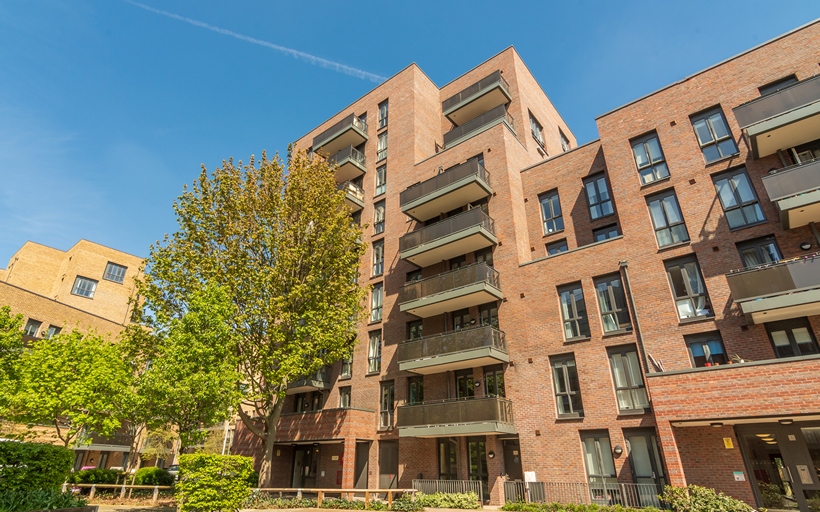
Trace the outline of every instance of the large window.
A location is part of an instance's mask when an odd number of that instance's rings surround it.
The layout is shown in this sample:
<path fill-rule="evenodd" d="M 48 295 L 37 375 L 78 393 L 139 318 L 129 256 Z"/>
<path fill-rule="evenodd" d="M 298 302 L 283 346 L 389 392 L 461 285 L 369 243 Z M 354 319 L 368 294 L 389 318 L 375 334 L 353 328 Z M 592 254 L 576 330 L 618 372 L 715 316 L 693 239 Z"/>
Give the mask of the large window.
<path fill-rule="evenodd" d="M 388 136 L 386 131 L 378 135 L 377 148 L 377 161 L 381 160 L 387 157 L 387 150 Z"/>
<path fill-rule="evenodd" d="M 684 337 L 693 367 L 704 367 L 721 364 L 725 364 L 728 361 L 720 334 L 717 330 L 713 332 L 686 336 Z"/>
<path fill-rule="evenodd" d="M 590 484 L 613 483 L 617 483 L 611 444 L 608 433 L 604 432 L 582 432 L 581 434 L 584 451 L 584 457 L 587 474 Z M 603 495 L 605 498 L 607 494 L 603 489 L 591 488 L 593 495 Z"/>
<path fill-rule="evenodd" d="M 754 267 L 767 264 L 776 263 L 782 259 L 781 253 L 774 237 L 770 236 L 759 238 L 742 242 L 737 244 L 739 253 L 745 267 Z"/>
<path fill-rule="evenodd" d="M 555 232 L 560 231 L 564 229 L 564 225 L 558 192 L 554 191 L 540 195 L 539 197 L 545 234 L 549 234 Z"/>
<path fill-rule="evenodd" d="M 498 316 L 498 307 L 497 302 L 493 302 L 485 304 L 479 306 L 479 313 L 480 325 L 485 326 L 491 326 L 497 328 L 499 327 Z"/>
<path fill-rule="evenodd" d="M 381 369 L 382 337 L 381 331 L 374 331 L 370 333 L 368 352 L 368 373 L 378 373 Z"/>
<path fill-rule="evenodd" d="M 736 228 L 763 222 L 765 218 L 755 192 L 744 169 L 736 169 L 713 177 L 714 184 L 725 215 L 730 228 Z"/>
<path fill-rule="evenodd" d="M 104 274 L 103 279 L 111 281 L 118 283 L 123 283 L 125 275 L 127 269 L 125 266 L 119 265 L 108 261 Z"/>
<path fill-rule="evenodd" d="M 372 276 L 378 276 L 383 274 L 384 270 L 384 239 L 372 243 L 373 251 L 373 261 Z"/>
<path fill-rule="evenodd" d="M 412 377 L 408 378 L 408 403 L 410 405 L 423 403 L 424 399 L 424 392 L 423 379 L 422 375 L 417 377 Z"/>
<path fill-rule="evenodd" d="M 25 325 L 24 332 L 26 336 L 35 337 L 39 337 L 39 332 L 42 322 L 33 319 L 29 319 Z"/>
<path fill-rule="evenodd" d="M 610 215 L 614 213 L 613 204 L 610 196 L 606 179 L 605 174 L 600 174 L 584 180 L 584 185 L 588 202 L 591 220 L 595 220 Z"/>
<path fill-rule="evenodd" d="M 626 303 L 625 295 L 619 274 L 612 275 L 601 277 L 595 279 L 595 284 L 599 307 L 601 315 L 603 329 L 605 333 L 631 330 L 631 322 Z"/>
<path fill-rule="evenodd" d="M 580 338 L 589 338 L 590 332 L 582 288 L 580 282 L 575 284 L 564 286 L 558 289 L 560 300 L 565 336 L 568 341 Z"/>
<path fill-rule="evenodd" d="M 615 387 L 619 410 L 623 412 L 644 411 L 649 407 L 648 397 L 643 379 L 637 352 L 634 346 L 628 347 L 609 350 L 611 370 Z"/>
<path fill-rule="evenodd" d="M 352 353 L 351 355 L 343 359 L 342 360 L 340 376 L 342 378 L 348 378 L 352 377 L 352 370 L 353 358 Z"/>
<path fill-rule="evenodd" d="M 782 358 L 809 355 L 818 353 L 818 347 L 807 318 L 798 318 L 789 320 L 767 323 L 765 324 L 777 358 Z"/>
<path fill-rule="evenodd" d="M 389 108 L 388 100 L 385 100 L 378 105 L 379 110 L 379 114 L 378 127 L 380 129 L 387 126 L 388 120 L 388 112 Z"/>
<path fill-rule="evenodd" d="M 557 411 L 559 417 L 576 417 L 583 416 L 583 409 L 577 370 L 575 360 L 573 355 L 566 355 L 551 358 L 551 362 L 555 395 L 556 399 Z"/>
<path fill-rule="evenodd" d="M 663 247 L 674 244 L 685 242 L 689 240 L 688 232 L 682 216 L 674 190 L 670 190 L 661 194 L 652 196 L 647 199 L 651 217 L 656 236 L 657 242 L 659 247 Z"/>
<path fill-rule="evenodd" d="M 383 297 L 383 283 L 378 283 L 373 286 L 371 293 L 371 309 L 370 322 L 382 321 Z"/>
<path fill-rule="evenodd" d="M 380 416 L 380 428 L 389 428 L 393 426 L 394 394 L 394 382 L 392 381 L 386 381 L 381 383 Z"/>
<path fill-rule="evenodd" d="M 385 224 L 385 201 L 380 201 L 374 205 L 374 234 L 379 234 L 384 232 Z"/>
<path fill-rule="evenodd" d="M 423 337 L 423 320 L 420 319 L 408 322 L 407 322 L 406 326 L 407 336 L 406 340 L 411 340 L 418 339 Z"/>
<path fill-rule="evenodd" d="M 72 294 L 88 298 L 93 298 L 96 288 L 98 281 L 79 276 L 77 276 L 74 283 L 73 287 L 71 291 Z"/>
<path fill-rule="evenodd" d="M 650 134 L 632 141 L 632 147 L 633 153 L 642 184 L 648 184 L 655 181 L 669 177 L 669 172 L 656 132 Z"/>
<path fill-rule="evenodd" d="M 665 263 L 667 273 L 677 312 L 680 320 L 686 320 L 712 316 L 713 312 L 707 291 L 705 287 L 697 261 L 694 257 Z"/>
<path fill-rule="evenodd" d="M 498 364 L 498 365 L 483 367 L 484 374 L 485 396 L 492 397 L 499 397 L 503 398 L 506 396 L 505 391 L 504 374 L 502 365 Z"/>
<path fill-rule="evenodd" d="M 727 123 L 719 106 L 691 117 L 691 121 L 699 144 L 706 162 L 709 163 L 737 153 L 738 151 Z"/>
<path fill-rule="evenodd" d="M 385 193 L 386 189 L 386 165 L 382 165 L 377 168 L 376 172 L 375 195 L 377 196 Z"/>
<path fill-rule="evenodd" d="M 439 479 L 444 480 L 458 480 L 460 477 L 458 473 L 459 445 L 458 438 L 443 438 L 438 440 L 438 453 Z"/>
<path fill-rule="evenodd" d="M 351 386 L 339 387 L 340 399 L 339 407 L 345 409 L 352 407 L 351 406 Z"/>
<path fill-rule="evenodd" d="M 531 132 L 532 136 L 536 141 L 541 148 L 544 148 L 543 129 L 541 125 L 534 116 L 530 112 L 529 117 L 531 128 Z"/>

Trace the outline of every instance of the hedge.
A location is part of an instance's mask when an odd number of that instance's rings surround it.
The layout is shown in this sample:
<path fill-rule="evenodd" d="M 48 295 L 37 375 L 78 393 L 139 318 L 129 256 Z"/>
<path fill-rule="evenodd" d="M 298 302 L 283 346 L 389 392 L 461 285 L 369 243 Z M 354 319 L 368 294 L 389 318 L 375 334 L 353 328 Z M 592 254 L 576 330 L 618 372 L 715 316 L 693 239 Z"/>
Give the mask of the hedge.
<path fill-rule="evenodd" d="M 3 441 L 0 444 L 0 488 L 5 491 L 22 490 L 59 489 L 66 478 L 72 466 L 74 458 L 74 452 L 64 447 L 40 443 L 26 443 Z"/>
<path fill-rule="evenodd" d="M 248 480 L 253 470 L 253 458 L 233 455 L 229 456 L 202 454 L 181 454 L 179 461 L 179 481 L 175 488 L 175 495 L 182 512 L 209 512 L 213 511 L 230 512 L 237 511 L 252 492 Z"/>
<path fill-rule="evenodd" d="M 82 507 L 86 506 L 86 500 L 69 492 L 63 493 L 54 489 L 22 490 L 23 489 L 11 490 L 4 490 L 0 491 L 0 512 L 18 512 L 34 510 L 49 510 Z"/>
<path fill-rule="evenodd" d="M 134 485 L 171 486 L 174 482 L 174 476 L 170 474 L 167 470 L 157 467 L 142 467 L 134 474 Z"/>
<path fill-rule="evenodd" d="M 70 474 L 66 481 L 72 484 L 116 484 L 121 474 L 120 472 L 114 470 L 98 468 L 82 470 Z"/>

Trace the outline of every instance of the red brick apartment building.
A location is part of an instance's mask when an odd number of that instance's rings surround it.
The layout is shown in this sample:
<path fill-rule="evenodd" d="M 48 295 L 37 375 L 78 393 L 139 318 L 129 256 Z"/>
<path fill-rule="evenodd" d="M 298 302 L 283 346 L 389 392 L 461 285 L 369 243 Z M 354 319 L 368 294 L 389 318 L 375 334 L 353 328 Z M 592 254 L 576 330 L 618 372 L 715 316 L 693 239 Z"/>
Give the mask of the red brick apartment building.
<path fill-rule="evenodd" d="M 513 47 L 439 88 L 413 63 L 300 139 L 297 145 L 334 160 L 355 218 L 364 224 L 368 252 L 361 262 L 361 283 L 372 287 L 369 322 L 361 326 L 354 356 L 292 386 L 280 423 L 274 478 L 277 486 L 371 488 L 447 485 L 438 481 L 475 481 L 491 504 L 520 498 L 526 475 L 532 493 L 579 493 L 577 500 L 648 505 L 663 484 L 711 486 L 753 504 L 762 505 L 761 489 L 776 484 L 790 506 L 807 511 L 807 499 L 820 492 L 820 257 L 820 75 L 820 19 L 596 118 L 601 139 L 580 146 Z M 252 443 L 240 427 L 236 452 L 253 453 Z"/>

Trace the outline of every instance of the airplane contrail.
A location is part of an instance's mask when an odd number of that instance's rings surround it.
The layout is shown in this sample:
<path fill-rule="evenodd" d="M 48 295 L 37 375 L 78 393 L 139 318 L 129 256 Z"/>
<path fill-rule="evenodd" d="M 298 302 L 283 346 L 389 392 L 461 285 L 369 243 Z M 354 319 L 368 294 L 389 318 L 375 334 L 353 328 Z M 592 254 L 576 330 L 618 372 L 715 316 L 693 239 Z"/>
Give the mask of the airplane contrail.
<path fill-rule="evenodd" d="M 342 73 L 358 78 L 378 83 L 385 81 L 385 77 L 323 58 L 310 54 L 244 35 L 238 33 L 166 11 L 154 8 L 132 0 L 122 0 L 127 3 L 148 11 L 218 33 L 236 38 L 246 42 L 269 48 L 321 67 Z"/>

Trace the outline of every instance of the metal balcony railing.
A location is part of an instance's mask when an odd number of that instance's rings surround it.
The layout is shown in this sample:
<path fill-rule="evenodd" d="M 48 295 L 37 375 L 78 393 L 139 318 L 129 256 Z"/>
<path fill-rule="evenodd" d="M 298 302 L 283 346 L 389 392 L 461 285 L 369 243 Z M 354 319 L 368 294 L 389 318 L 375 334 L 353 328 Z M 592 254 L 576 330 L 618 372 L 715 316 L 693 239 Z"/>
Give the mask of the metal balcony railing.
<path fill-rule="evenodd" d="M 495 235 L 494 228 L 494 221 L 479 208 L 474 209 L 455 215 L 444 220 L 409 233 L 401 237 L 399 241 L 400 246 L 399 248 L 400 252 L 406 251 L 436 240 L 475 226 L 482 226 L 491 233 Z"/>
<path fill-rule="evenodd" d="M 504 494 L 506 503 L 523 502 L 573 504 L 595 504 L 608 506 L 617 505 L 633 508 L 665 508 L 658 496 L 662 491 L 657 484 L 605 482 L 590 483 L 584 482 L 537 482 L 505 481 L 504 486 Z"/>
<path fill-rule="evenodd" d="M 466 99 L 471 97 L 477 94 L 483 90 L 488 89 L 498 84 L 502 87 L 509 97 L 509 83 L 503 78 L 500 69 L 466 88 L 442 102 L 442 111 L 446 112 Z"/>
<path fill-rule="evenodd" d="M 496 397 L 485 397 L 483 398 L 455 399 L 400 406 L 397 410 L 397 427 L 411 427 L 493 422 L 513 424 L 512 401 L 507 399 Z"/>
<path fill-rule="evenodd" d="M 290 388 L 294 388 L 313 385 L 313 383 L 318 382 L 328 385 L 329 383 L 327 376 L 327 367 L 322 367 L 316 372 L 308 376 L 303 377 L 295 380 L 290 383 L 288 387 Z"/>
<path fill-rule="evenodd" d="M 436 294 L 483 282 L 484 282 L 500 290 L 499 273 L 491 267 L 485 263 L 477 263 L 421 280 L 407 283 L 399 290 L 398 299 L 399 304 Z"/>
<path fill-rule="evenodd" d="M 354 114 L 351 114 L 318 135 L 314 138 L 312 147 L 315 150 L 321 147 L 334 138 L 348 127 L 353 127 L 358 128 L 361 132 L 366 133 L 367 131 L 367 123 L 363 120 L 359 118 Z"/>
<path fill-rule="evenodd" d="M 345 182 L 337 185 L 337 190 L 342 190 L 348 195 L 352 196 L 360 201 L 364 201 L 364 191 L 362 188 L 350 181 Z"/>
<path fill-rule="evenodd" d="M 424 196 L 432 193 L 469 176 L 475 175 L 489 186 L 490 182 L 490 173 L 479 163 L 478 159 L 471 159 L 464 163 L 451 168 L 429 179 L 409 187 L 400 193 L 400 203 L 401 207 Z"/>
<path fill-rule="evenodd" d="M 734 271 L 726 275 L 727 280 L 734 301 L 742 301 L 754 298 L 779 295 L 795 291 L 816 288 L 820 287 L 820 252 L 800 257 L 791 260 Z"/>
<path fill-rule="evenodd" d="M 418 491 L 427 494 L 441 493 L 444 494 L 461 494 L 473 492 L 478 496 L 479 500 L 476 504 L 477 509 L 484 503 L 483 496 L 482 482 L 478 480 L 443 480 L 421 479 L 414 479 L 411 486 Z"/>
<path fill-rule="evenodd" d="M 775 172 L 768 175 L 764 176 L 762 180 L 771 201 L 775 202 L 779 200 L 820 189 L 820 159 L 815 159 L 801 164 L 779 169 Z"/>
<path fill-rule="evenodd" d="M 406 341 L 398 345 L 398 358 L 399 362 L 431 358 L 446 354 L 461 352 L 473 349 L 488 347 L 506 352 L 505 333 L 491 326 L 480 326 L 472 328 L 448 332 Z"/>
<path fill-rule="evenodd" d="M 328 162 L 337 163 L 342 162 L 347 159 L 355 161 L 359 163 L 364 167 L 366 167 L 366 158 L 364 154 L 351 145 L 350 145 L 336 153 L 328 159 Z"/>
<path fill-rule="evenodd" d="M 500 105 L 467 122 L 460 126 L 456 127 L 444 134 L 444 143 L 445 147 L 457 140 L 483 127 L 502 118 L 510 127 L 514 132 L 514 121 L 512 117 L 507 111 L 505 105 Z"/>
<path fill-rule="evenodd" d="M 820 75 L 803 80 L 781 90 L 753 100 L 734 108 L 733 110 L 740 127 L 744 129 L 754 124 L 820 100 Z"/>

